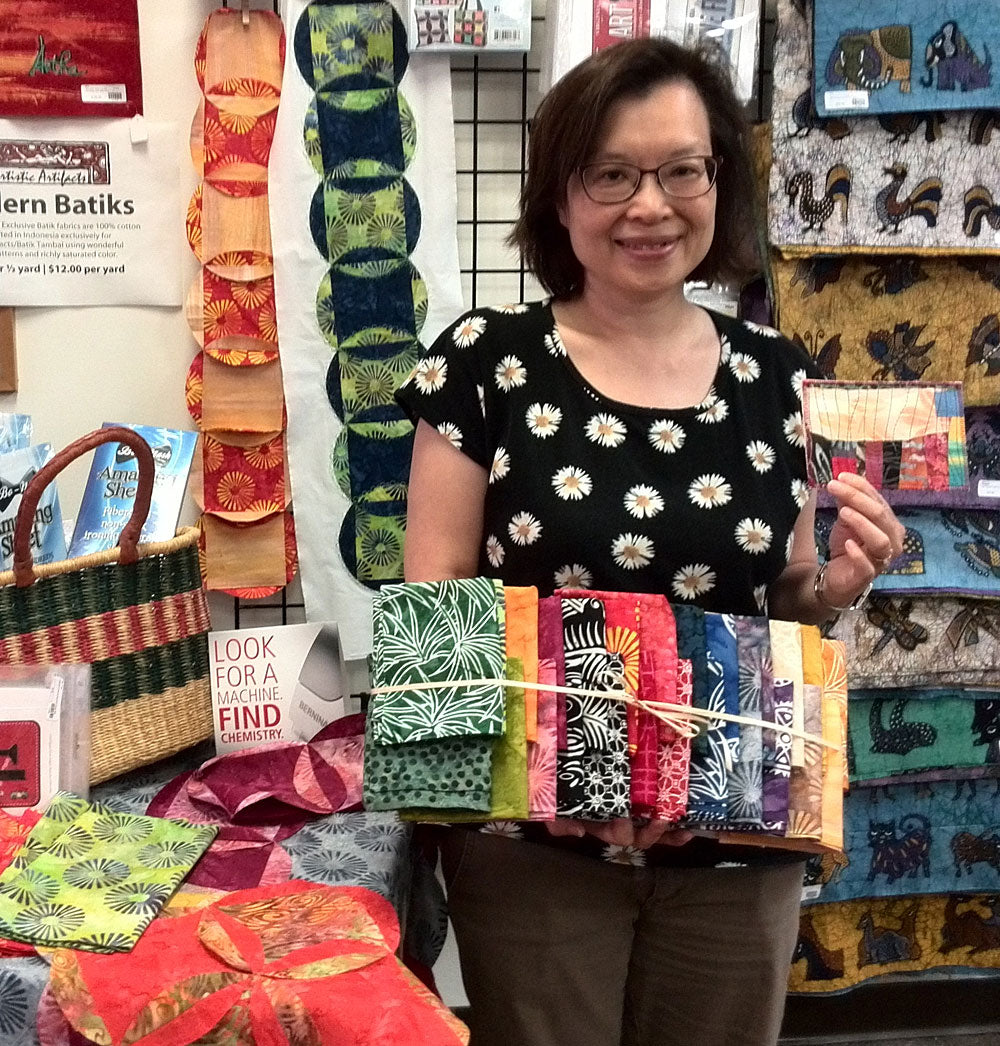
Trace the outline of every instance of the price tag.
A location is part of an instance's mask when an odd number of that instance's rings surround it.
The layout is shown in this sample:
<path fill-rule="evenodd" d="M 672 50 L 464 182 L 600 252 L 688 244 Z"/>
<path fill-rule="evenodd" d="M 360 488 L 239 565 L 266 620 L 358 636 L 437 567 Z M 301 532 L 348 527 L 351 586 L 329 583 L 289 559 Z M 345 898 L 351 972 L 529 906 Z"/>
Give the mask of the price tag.
<path fill-rule="evenodd" d="M 817 885 L 804 886 L 802 890 L 802 900 L 815 900 L 821 895 L 822 886 L 817 884 Z"/>
<path fill-rule="evenodd" d="M 1000 480 L 982 479 L 978 483 L 977 493 L 980 498 L 1000 498 Z"/>
<path fill-rule="evenodd" d="M 869 109 L 869 92 L 862 90 L 838 90 L 834 91 L 825 91 L 824 96 L 824 105 L 827 110 L 856 111 L 863 111 Z"/>
<path fill-rule="evenodd" d="M 108 104 L 119 104 L 127 101 L 127 90 L 125 84 L 85 84 L 80 86 L 81 100 L 85 103 Z"/>

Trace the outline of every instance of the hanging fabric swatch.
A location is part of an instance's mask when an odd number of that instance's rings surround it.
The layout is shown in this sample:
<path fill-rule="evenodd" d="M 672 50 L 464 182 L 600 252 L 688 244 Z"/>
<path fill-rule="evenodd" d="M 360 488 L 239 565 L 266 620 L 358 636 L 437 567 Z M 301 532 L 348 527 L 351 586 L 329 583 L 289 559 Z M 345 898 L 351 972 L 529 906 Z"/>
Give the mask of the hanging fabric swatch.
<path fill-rule="evenodd" d="M 0 116 L 33 117 L 93 116 L 102 118 L 128 116 L 143 113 L 137 0 L 61 0 L 57 5 L 48 0 L 0 0 L 0 23 L 3 27 L 3 67 L 0 73 Z"/>
<path fill-rule="evenodd" d="M 1000 108 L 1000 85 L 992 71 L 992 54 L 1000 53 L 1000 26 L 978 0 L 954 0 L 944 13 L 936 0 L 815 0 L 812 55 L 815 74 L 814 108 L 821 117 L 862 110 L 869 116 L 939 110 Z"/>
<path fill-rule="evenodd" d="M 845 641 L 852 687 L 873 688 L 966 686 L 972 688 L 1000 686 L 1000 602 L 994 600 L 872 594 L 861 613 L 843 616 L 832 626 L 831 637 Z"/>
<path fill-rule="evenodd" d="M 874 581 L 874 590 L 888 594 L 944 594 L 995 597 L 1000 587 L 1000 514 L 998 510 L 926 509 L 896 509 L 897 517 L 905 528 L 903 550 Z M 829 509 L 819 509 L 817 513 L 817 544 L 822 555 L 835 519 L 835 512 Z"/>
<path fill-rule="evenodd" d="M 190 139 L 192 161 L 201 179 L 188 208 L 188 241 L 203 267 L 188 295 L 185 316 L 200 347 L 185 383 L 188 408 L 202 432 L 192 472 L 192 495 L 201 510 L 203 574 L 207 587 L 250 598 L 273 594 L 290 581 L 296 569 L 284 431 L 285 417 L 275 308 L 268 189 L 268 167 L 280 97 L 285 45 L 282 21 L 271 11 L 220 9 L 208 16 L 195 49 L 195 72 L 203 95 L 193 121 Z"/>
<path fill-rule="evenodd" d="M 1000 181 L 997 176 L 996 111 L 942 113 L 952 92 L 936 90 L 940 100 L 919 113 L 818 117 L 813 112 L 811 7 L 791 0 L 778 0 L 774 63 L 773 156 L 769 190 L 769 239 L 784 255 L 858 252 L 995 253 L 1000 251 Z M 978 55 L 982 59 L 981 28 L 976 36 Z M 815 80 L 820 89 L 826 58 Z M 918 56 L 925 55 L 926 40 L 921 43 Z M 827 7 L 840 11 L 844 5 L 831 3 Z M 874 22 L 864 22 L 869 30 L 878 28 Z M 903 66 L 893 64 L 897 76 Z"/>
<path fill-rule="evenodd" d="M 812 487 L 823 485 L 844 471 L 863 475 L 876 489 L 899 488 L 925 492 L 929 504 L 937 491 L 969 486 L 965 442 L 965 422 L 960 383 L 938 384 L 919 382 L 892 382 L 849 383 L 806 379 L 803 383 L 803 422 L 805 430 L 807 478 Z"/>
<path fill-rule="evenodd" d="M 803 911 L 798 942 L 792 960 L 789 989 L 793 993 L 837 993 L 874 979 L 937 970 L 954 972 L 955 965 L 977 969 L 995 969 L 1000 948 L 1000 898 L 995 891 L 877 898 L 816 905 Z"/>
<path fill-rule="evenodd" d="M 270 170 L 278 316 L 282 331 L 282 373 L 289 406 L 289 461 L 299 510 L 297 536 L 304 560 L 303 591 L 308 617 L 338 619 L 346 658 L 362 657 L 371 650 L 371 598 L 381 584 L 400 580 L 412 427 L 392 397 L 417 360 L 417 337 L 434 337 L 460 310 L 454 194 L 454 147 L 447 59 L 409 65 L 403 24 L 388 2 L 312 3 L 289 0 L 283 14 L 296 59 L 287 64 Z"/>
<path fill-rule="evenodd" d="M 1000 284 L 1000 259 L 985 257 L 955 258 L 859 255 L 854 257 L 818 256 L 789 260 L 771 256 L 781 332 L 810 352 L 825 377 L 849 381 L 892 380 L 896 381 L 963 382 L 963 397 L 967 407 L 1000 403 L 1000 313 L 996 297 Z"/>

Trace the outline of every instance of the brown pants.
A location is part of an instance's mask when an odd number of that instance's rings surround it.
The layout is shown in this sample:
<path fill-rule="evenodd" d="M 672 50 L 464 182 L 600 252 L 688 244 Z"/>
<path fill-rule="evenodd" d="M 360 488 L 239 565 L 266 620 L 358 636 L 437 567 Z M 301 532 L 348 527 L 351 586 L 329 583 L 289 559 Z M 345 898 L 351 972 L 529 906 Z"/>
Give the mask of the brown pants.
<path fill-rule="evenodd" d="M 789 966 L 797 935 L 803 864 L 711 869 L 639 868 L 609 863 L 539 845 L 463 830 L 452 830 L 442 844 L 444 874 L 466 991 L 471 1005 L 472 1046 L 774 1046 L 780 1030 Z"/>

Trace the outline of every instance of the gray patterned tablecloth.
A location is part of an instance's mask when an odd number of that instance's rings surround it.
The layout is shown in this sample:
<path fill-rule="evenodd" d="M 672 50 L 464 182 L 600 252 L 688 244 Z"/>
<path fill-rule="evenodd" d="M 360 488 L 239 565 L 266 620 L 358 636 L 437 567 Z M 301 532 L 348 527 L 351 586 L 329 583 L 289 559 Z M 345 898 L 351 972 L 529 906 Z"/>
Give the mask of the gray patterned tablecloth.
<path fill-rule="evenodd" d="M 337 885 L 364 886 L 388 898 L 404 922 L 406 950 L 428 966 L 432 964 L 444 942 L 446 919 L 443 896 L 435 879 L 413 849 L 411 826 L 399 822 L 395 814 L 354 812 L 316 818 L 282 844 L 292 856 L 292 877 Z M 35 957 L 0 959 L 0 1046 L 37 1046 L 35 1016 L 40 996 L 48 980 L 48 964 Z M 183 771 L 194 768 L 215 754 L 210 744 L 204 744 L 168 760 L 94 787 L 90 797 L 122 812 L 143 813 L 151 800 L 167 782 Z"/>

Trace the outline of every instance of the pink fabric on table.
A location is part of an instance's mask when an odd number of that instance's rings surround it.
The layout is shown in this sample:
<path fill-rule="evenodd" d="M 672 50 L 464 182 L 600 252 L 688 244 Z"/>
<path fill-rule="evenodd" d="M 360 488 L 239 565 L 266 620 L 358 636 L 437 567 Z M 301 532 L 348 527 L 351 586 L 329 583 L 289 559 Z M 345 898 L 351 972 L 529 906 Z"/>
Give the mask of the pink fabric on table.
<path fill-rule="evenodd" d="M 656 808 L 656 817 L 672 823 L 683 817 L 687 809 L 688 785 L 691 743 L 689 738 L 683 737 L 668 727 L 673 740 L 665 740 L 661 738 L 658 753 L 658 790 Z M 693 694 L 693 666 L 690 659 L 677 659 L 676 664 L 676 686 L 675 703 L 690 707 Z"/>
<path fill-rule="evenodd" d="M 538 647 L 539 659 L 546 658 L 553 662 L 556 674 L 555 685 L 565 685 L 565 671 L 561 601 L 558 596 L 540 598 L 538 608 Z M 556 693 L 557 748 L 564 751 L 567 746 L 565 695 Z"/>
<path fill-rule="evenodd" d="M 933 490 L 947 490 L 950 484 L 948 450 L 948 437 L 943 433 L 933 433 L 924 437 L 924 446 L 927 468 L 929 488 Z"/>
<path fill-rule="evenodd" d="M 558 735 L 557 712 L 557 695 L 552 691 L 539 689 L 537 697 L 537 722 L 536 741 L 528 743 L 527 752 L 528 764 L 529 820 L 554 820 L 556 813 L 556 780 Z M 557 679 L 556 666 L 551 658 L 540 658 L 538 664 L 538 683 L 543 684 L 555 684 Z"/>

